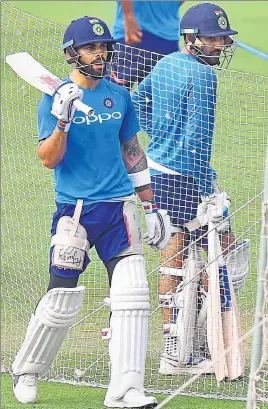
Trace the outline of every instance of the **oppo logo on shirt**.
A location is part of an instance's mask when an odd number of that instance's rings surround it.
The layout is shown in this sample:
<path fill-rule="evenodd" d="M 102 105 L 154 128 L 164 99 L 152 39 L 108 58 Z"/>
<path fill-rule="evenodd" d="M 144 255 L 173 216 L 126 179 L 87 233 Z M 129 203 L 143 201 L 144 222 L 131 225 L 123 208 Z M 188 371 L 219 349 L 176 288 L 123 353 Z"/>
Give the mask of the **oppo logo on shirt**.
<path fill-rule="evenodd" d="M 108 113 L 104 112 L 106 113 L 96 114 L 98 115 L 95 114 L 88 116 L 75 117 L 72 122 L 76 124 L 82 124 L 86 123 L 86 125 L 90 125 L 92 123 L 98 122 L 101 124 L 106 121 L 108 121 L 112 119 L 118 120 L 122 118 L 122 114 L 119 112 Z"/>

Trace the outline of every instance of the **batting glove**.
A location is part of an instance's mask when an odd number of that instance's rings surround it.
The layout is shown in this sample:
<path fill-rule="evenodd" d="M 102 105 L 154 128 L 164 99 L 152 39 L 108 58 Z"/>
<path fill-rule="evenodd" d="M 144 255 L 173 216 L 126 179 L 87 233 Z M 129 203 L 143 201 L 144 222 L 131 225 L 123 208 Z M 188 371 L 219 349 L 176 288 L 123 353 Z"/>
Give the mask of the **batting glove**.
<path fill-rule="evenodd" d="M 197 219 L 202 226 L 208 225 L 208 221 L 210 221 L 216 225 L 216 229 L 220 232 L 227 231 L 230 226 L 230 220 L 225 218 L 229 217 L 228 216 L 228 210 L 231 205 L 231 199 L 224 190 L 223 192 L 219 193 L 215 193 L 208 196 L 202 197 L 202 201 L 199 205 L 197 211 Z"/>
<path fill-rule="evenodd" d="M 68 132 L 75 111 L 75 107 L 73 106 L 73 102 L 78 99 L 80 101 L 83 97 L 83 90 L 79 88 L 76 84 L 72 83 L 62 83 L 56 90 L 53 97 L 53 102 L 52 106 L 51 113 L 54 116 L 58 119 L 57 127 L 64 132 Z"/>
<path fill-rule="evenodd" d="M 226 255 L 225 259 L 228 271 L 231 277 L 232 283 L 233 283 L 233 287 L 235 291 L 239 290 L 244 285 L 249 272 L 249 239 L 241 241 L 241 243 L 237 243 L 235 248 Z"/>
<path fill-rule="evenodd" d="M 145 219 L 147 228 L 147 232 L 145 233 L 143 237 L 145 241 L 151 248 L 155 250 L 159 250 L 164 249 L 167 245 L 170 239 L 171 235 L 171 229 L 170 218 L 166 210 L 158 210 L 158 209 L 155 203 L 147 201 L 142 202 L 143 208 L 145 215 Z"/>

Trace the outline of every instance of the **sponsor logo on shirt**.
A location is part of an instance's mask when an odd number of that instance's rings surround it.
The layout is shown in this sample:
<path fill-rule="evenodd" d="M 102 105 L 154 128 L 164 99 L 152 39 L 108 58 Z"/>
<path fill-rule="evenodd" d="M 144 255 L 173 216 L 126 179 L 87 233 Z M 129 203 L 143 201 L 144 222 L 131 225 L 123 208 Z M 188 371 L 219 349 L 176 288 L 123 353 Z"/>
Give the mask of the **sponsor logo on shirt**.
<path fill-rule="evenodd" d="M 111 120 L 119 120 L 122 118 L 122 114 L 120 112 L 116 112 L 116 111 L 112 113 L 106 113 L 106 112 L 98 114 L 94 114 L 89 116 L 78 116 L 74 117 L 72 122 L 79 125 L 79 124 L 83 124 L 90 125 L 93 123 L 98 122 L 101 124 L 104 122 Z"/>

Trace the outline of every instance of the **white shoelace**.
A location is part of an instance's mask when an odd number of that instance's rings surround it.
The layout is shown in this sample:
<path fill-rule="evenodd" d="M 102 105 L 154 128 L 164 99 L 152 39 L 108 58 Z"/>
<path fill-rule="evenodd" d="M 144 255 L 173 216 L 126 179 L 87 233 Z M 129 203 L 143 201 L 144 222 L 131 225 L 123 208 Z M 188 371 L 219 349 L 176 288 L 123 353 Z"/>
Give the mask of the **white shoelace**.
<path fill-rule="evenodd" d="M 37 380 L 37 375 L 35 374 L 23 374 L 25 375 L 21 375 L 22 379 L 22 382 L 27 385 L 30 386 L 34 386 L 36 384 Z"/>

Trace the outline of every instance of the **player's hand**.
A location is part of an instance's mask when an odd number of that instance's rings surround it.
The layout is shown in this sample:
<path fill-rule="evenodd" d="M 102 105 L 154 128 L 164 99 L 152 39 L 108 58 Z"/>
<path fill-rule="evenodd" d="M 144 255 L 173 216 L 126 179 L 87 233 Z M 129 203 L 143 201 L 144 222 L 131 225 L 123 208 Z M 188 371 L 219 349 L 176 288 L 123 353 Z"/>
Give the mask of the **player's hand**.
<path fill-rule="evenodd" d="M 143 208 L 145 215 L 145 219 L 147 228 L 147 232 L 145 233 L 143 237 L 145 241 L 149 246 L 155 250 L 159 250 L 164 249 L 167 245 L 170 239 L 171 235 L 171 228 L 170 219 L 167 213 L 167 211 L 163 210 L 158 210 L 156 205 L 151 202 L 146 201 L 142 202 Z"/>
<path fill-rule="evenodd" d="M 142 31 L 137 21 L 134 16 L 132 16 L 128 18 L 125 18 L 124 24 L 125 32 L 125 41 L 127 44 L 140 43 L 143 35 Z"/>
<path fill-rule="evenodd" d="M 79 88 L 76 84 L 72 83 L 62 83 L 56 90 L 53 96 L 53 102 L 52 106 L 51 113 L 54 116 L 59 120 L 58 127 L 60 128 L 62 124 L 63 129 L 64 133 L 68 131 L 75 111 L 75 106 L 74 108 L 73 103 L 76 99 L 81 100 L 83 96 L 83 90 Z"/>
<path fill-rule="evenodd" d="M 227 230 L 230 226 L 230 220 L 225 218 L 229 217 L 228 216 L 228 210 L 231 204 L 231 199 L 224 190 L 223 192 L 219 193 L 215 193 L 211 195 L 203 197 L 201 202 L 198 207 L 197 214 L 197 218 L 201 226 L 205 226 L 210 221 L 216 225 L 217 230 L 222 232 Z"/>

